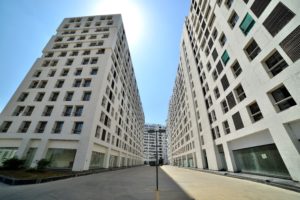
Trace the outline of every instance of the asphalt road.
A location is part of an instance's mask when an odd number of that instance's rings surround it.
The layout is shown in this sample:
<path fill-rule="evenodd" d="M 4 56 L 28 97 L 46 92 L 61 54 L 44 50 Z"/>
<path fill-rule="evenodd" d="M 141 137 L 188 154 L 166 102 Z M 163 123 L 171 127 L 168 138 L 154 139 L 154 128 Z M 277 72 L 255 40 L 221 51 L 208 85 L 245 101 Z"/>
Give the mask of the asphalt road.
<path fill-rule="evenodd" d="M 59 200 L 63 199 L 70 200 L 136 200 L 151 200 L 156 199 L 155 184 L 155 167 L 144 166 L 142 167 L 137 167 L 120 170 L 101 173 L 68 179 L 45 183 L 32 185 L 14 186 L 8 186 L 4 184 L 0 184 L 0 199 L 11 200 Z M 159 198 L 161 200 L 192 200 L 183 191 L 166 173 L 159 169 L 159 191 L 160 189 Z"/>

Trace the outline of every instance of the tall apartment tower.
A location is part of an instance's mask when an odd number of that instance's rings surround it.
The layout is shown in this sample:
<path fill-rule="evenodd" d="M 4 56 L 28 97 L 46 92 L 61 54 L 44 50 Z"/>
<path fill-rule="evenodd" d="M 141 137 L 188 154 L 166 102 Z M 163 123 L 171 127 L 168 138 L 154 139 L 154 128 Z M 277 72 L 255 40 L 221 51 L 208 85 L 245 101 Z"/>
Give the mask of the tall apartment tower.
<path fill-rule="evenodd" d="M 167 131 L 171 139 L 171 164 L 180 166 L 204 168 L 212 170 L 225 170 L 233 172 L 240 172 L 287 178 L 300 181 L 300 59 L 300 1 L 287 0 L 283 1 L 271 0 L 192 0 L 189 16 L 186 18 L 180 47 L 181 48 L 180 59 L 172 97 L 170 101 L 167 127 Z"/>
<path fill-rule="evenodd" d="M 147 164 L 155 164 L 156 160 L 156 133 L 153 131 L 157 131 L 157 145 L 158 159 L 163 159 L 163 164 L 167 163 L 168 160 L 167 155 L 167 142 L 166 127 L 158 124 L 145 124 L 144 129 L 144 163 Z"/>
<path fill-rule="evenodd" d="M 38 160 L 45 158 L 51 161 L 50 168 L 68 168 L 76 171 L 87 170 L 93 168 L 103 168 L 138 165 L 143 163 L 143 141 L 144 115 L 123 25 L 121 15 L 106 15 L 104 16 L 96 16 L 69 18 L 64 19 L 57 30 L 57 34 L 52 37 L 44 49 L 42 57 L 38 58 L 1 114 L 0 119 L 0 149 L 2 160 L 15 155 L 21 158 L 25 158 L 27 167 L 33 167 Z"/>

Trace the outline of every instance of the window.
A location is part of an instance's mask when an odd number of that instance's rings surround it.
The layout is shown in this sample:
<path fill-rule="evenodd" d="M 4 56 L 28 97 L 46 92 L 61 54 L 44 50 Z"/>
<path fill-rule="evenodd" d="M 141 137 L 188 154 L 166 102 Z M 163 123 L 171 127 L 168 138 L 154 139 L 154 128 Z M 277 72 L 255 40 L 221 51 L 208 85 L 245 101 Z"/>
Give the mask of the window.
<path fill-rule="evenodd" d="M 38 92 L 35 98 L 35 101 L 42 101 L 45 94 L 44 92 Z"/>
<path fill-rule="evenodd" d="M 65 57 L 67 54 L 67 52 L 61 52 L 59 56 L 60 57 Z"/>
<path fill-rule="evenodd" d="M 225 50 L 221 57 L 221 59 L 224 65 L 226 65 L 228 62 L 230 58 L 228 53 L 227 50 Z"/>
<path fill-rule="evenodd" d="M 46 80 L 42 80 L 42 82 L 41 80 L 38 86 L 38 88 L 45 88 L 47 84 L 47 81 Z"/>
<path fill-rule="evenodd" d="M 227 103 L 228 101 L 229 108 L 232 109 L 236 104 L 235 98 L 234 97 L 231 91 L 226 97 Z"/>
<path fill-rule="evenodd" d="M 280 1 L 263 23 L 264 26 L 267 30 L 273 37 L 276 36 L 279 31 L 295 16 L 295 13 L 294 13 L 282 3 Z"/>
<path fill-rule="evenodd" d="M 291 107 L 296 105 L 296 103 L 292 97 L 289 92 L 283 84 L 282 86 L 281 86 L 273 91 L 270 92 L 270 96 L 271 95 L 273 99 L 274 105 L 276 108 L 276 110 L 281 111 L 285 110 Z"/>
<path fill-rule="evenodd" d="M 104 129 L 103 129 L 101 137 L 101 140 L 105 141 L 106 134 L 106 130 Z M 117 141 L 118 141 L 118 140 L 117 139 Z"/>
<path fill-rule="evenodd" d="M 237 60 L 231 67 L 233 73 L 235 77 L 238 77 L 242 72 L 242 68 L 241 68 L 239 63 L 238 62 Z"/>
<path fill-rule="evenodd" d="M 229 24 L 232 29 L 234 28 L 239 18 L 239 16 L 235 13 L 237 12 L 233 11 L 228 21 Z"/>
<path fill-rule="evenodd" d="M 50 96 L 49 101 L 56 101 L 59 95 L 59 92 L 52 92 Z"/>
<path fill-rule="evenodd" d="M 23 121 L 20 126 L 18 130 L 19 133 L 26 133 L 28 129 L 30 126 L 31 122 L 29 121 Z"/>
<path fill-rule="evenodd" d="M 206 66 L 207 66 L 208 73 L 211 69 L 211 65 L 209 61 Z"/>
<path fill-rule="evenodd" d="M 91 96 L 91 91 L 86 91 L 83 93 L 82 100 L 83 101 L 89 101 Z"/>
<path fill-rule="evenodd" d="M 80 76 L 82 72 L 82 69 L 76 69 L 74 75 L 76 76 Z"/>
<path fill-rule="evenodd" d="M 18 99 L 19 102 L 21 102 L 25 101 L 29 94 L 30 93 L 25 92 L 21 93 L 21 94 Z"/>
<path fill-rule="evenodd" d="M 236 130 L 238 130 L 244 127 L 244 125 L 239 112 L 236 112 L 236 113 L 232 115 L 232 117 L 234 124 Z"/>
<path fill-rule="evenodd" d="M 53 77 L 55 75 L 56 71 L 57 70 L 50 70 L 48 74 L 48 77 Z"/>
<path fill-rule="evenodd" d="M 224 91 L 228 88 L 230 84 L 229 83 L 226 75 L 224 75 L 221 79 L 221 83 L 223 87 Z"/>
<path fill-rule="evenodd" d="M 41 72 L 41 70 L 38 70 L 34 72 L 33 77 L 37 77 L 36 78 L 40 76 Z"/>
<path fill-rule="evenodd" d="M 67 76 L 67 75 L 69 71 L 69 69 L 63 69 L 61 73 L 61 76 Z"/>
<path fill-rule="evenodd" d="M 248 106 L 249 113 L 252 121 L 254 122 L 258 121 L 263 118 L 263 116 L 257 103 L 256 102 L 252 103 L 252 104 Z"/>
<path fill-rule="evenodd" d="M 224 132 L 225 134 L 229 134 L 231 132 L 230 129 L 228 121 L 227 120 L 222 123 L 223 125 Z"/>
<path fill-rule="evenodd" d="M 74 48 L 77 48 L 82 47 L 82 43 L 76 43 L 74 46 Z"/>
<path fill-rule="evenodd" d="M 246 95 L 243 89 L 242 85 L 240 85 L 236 87 L 235 90 L 236 95 L 239 102 L 243 101 L 246 97 Z"/>
<path fill-rule="evenodd" d="M 63 127 L 64 122 L 62 121 L 55 121 L 52 131 L 52 133 L 55 133 L 56 134 L 61 132 Z"/>
<path fill-rule="evenodd" d="M 71 51 L 73 52 L 69 55 L 72 56 L 77 56 L 78 55 L 78 51 Z"/>
<path fill-rule="evenodd" d="M 25 106 L 17 106 L 13 113 L 11 114 L 14 116 L 18 116 L 22 113 L 25 108 Z"/>
<path fill-rule="evenodd" d="M 77 106 L 75 107 L 74 116 L 81 116 L 83 111 L 83 106 Z"/>
<path fill-rule="evenodd" d="M 224 100 L 221 102 L 221 106 L 224 113 L 227 113 L 229 110 L 228 105 L 226 101 L 227 100 Z"/>
<path fill-rule="evenodd" d="M 273 76 L 275 76 L 285 69 L 289 65 L 286 62 L 278 52 L 279 51 L 275 51 L 266 61 L 265 59 L 265 63 L 267 67 L 267 72 L 271 74 Z"/>
<path fill-rule="evenodd" d="M 46 121 L 39 121 L 35 130 L 35 133 L 43 133 L 46 127 L 47 123 Z"/>
<path fill-rule="evenodd" d="M 49 58 L 47 57 L 53 57 L 54 53 L 52 52 L 47 52 L 49 53 L 46 53 L 45 57 Z"/>
<path fill-rule="evenodd" d="M 254 1 L 251 7 L 252 12 L 256 15 L 257 18 L 261 17 L 260 16 L 263 12 L 270 2 L 272 0 L 254 0 Z"/>
<path fill-rule="evenodd" d="M 75 39 L 75 37 L 69 37 L 67 41 L 74 41 Z"/>
<path fill-rule="evenodd" d="M 82 61 L 82 65 L 87 65 L 89 62 L 89 58 L 84 58 Z"/>
<path fill-rule="evenodd" d="M 300 57 L 300 25 L 292 31 L 280 44 L 280 45 L 285 52 L 290 58 L 293 62 L 297 61 Z"/>
<path fill-rule="evenodd" d="M 63 116 L 71 116 L 72 110 L 73 107 L 71 106 L 65 106 L 63 113 Z"/>
<path fill-rule="evenodd" d="M 73 87 L 80 87 L 82 79 L 75 79 L 73 85 Z"/>
<path fill-rule="evenodd" d="M 245 49 L 244 49 L 249 59 L 252 60 L 258 55 L 261 51 L 260 47 L 259 47 L 254 39 L 252 39 L 252 41 L 247 45 Z"/>
<path fill-rule="evenodd" d="M 212 76 L 214 81 L 217 80 L 218 76 L 217 71 L 215 70 L 212 72 Z"/>
<path fill-rule="evenodd" d="M 215 40 L 217 37 L 218 35 L 218 31 L 215 27 L 212 33 L 212 38 Z"/>
<path fill-rule="evenodd" d="M 226 0 L 224 4 L 225 4 L 228 9 L 232 6 L 233 2 L 233 0 Z"/>
<path fill-rule="evenodd" d="M 217 86 L 214 90 L 214 94 L 216 99 L 218 99 L 220 96 L 219 90 Z"/>
<path fill-rule="evenodd" d="M 212 51 L 212 55 L 214 62 L 216 60 L 218 56 L 218 52 L 217 52 L 216 48 Z"/>
<path fill-rule="evenodd" d="M 0 128 L 0 132 L 4 132 L 3 133 L 7 132 L 12 123 L 12 121 L 4 121 L 1 126 Z"/>
<path fill-rule="evenodd" d="M 95 137 L 98 138 L 100 137 L 100 133 L 101 129 L 98 125 L 96 128 L 95 135 Z"/>
<path fill-rule="evenodd" d="M 45 106 L 45 108 L 42 115 L 45 116 L 50 116 L 52 112 L 54 107 L 52 106 Z"/>
<path fill-rule="evenodd" d="M 247 35 L 250 31 L 254 25 L 255 23 L 255 21 L 249 13 L 247 13 L 239 27 L 240 27 L 241 31 L 245 34 L 243 35 Z"/>
<path fill-rule="evenodd" d="M 216 66 L 216 67 L 218 74 L 222 74 L 221 73 L 223 70 L 223 66 L 221 62 L 222 61 L 219 61 Z"/>
<path fill-rule="evenodd" d="M 83 124 L 83 122 L 74 122 L 74 125 L 72 133 L 75 134 L 80 134 L 82 130 Z"/>
<path fill-rule="evenodd" d="M 105 53 L 105 49 L 97 49 L 99 50 L 95 53 L 98 54 L 104 54 Z"/>
<path fill-rule="evenodd" d="M 67 101 L 72 101 L 72 100 L 74 93 L 73 91 L 69 91 L 71 92 L 66 92 L 66 94 L 64 100 Z"/>
<path fill-rule="evenodd" d="M 67 60 L 65 65 L 67 66 L 71 66 L 74 60 L 75 59 L 69 59 Z"/>
<path fill-rule="evenodd" d="M 219 42 L 222 47 L 224 46 L 227 40 L 227 39 L 224 33 L 222 33 L 220 37 Z"/>
<path fill-rule="evenodd" d="M 37 87 L 38 83 L 38 81 L 32 81 L 30 85 L 29 84 L 29 88 L 31 88 L 32 89 Z"/>
<path fill-rule="evenodd" d="M 98 71 L 98 68 L 92 68 L 90 72 L 90 75 L 96 75 Z"/>
<path fill-rule="evenodd" d="M 32 113 L 35 107 L 33 106 L 27 106 L 23 114 L 23 116 L 31 116 Z"/>
<path fill-rule="evenodd" d="M 90 87 L 91 83 L 91 79 L 84 79 L 83 86 L 84 87 Z"/>
<path fill-rule="evenodd" d="M 81 54 L 84 55 L 90 55 L 90 50 L 86 50 Z"/>
<path fill-rule="evenodd" d="M 61 88 L 63 86 L 64 82 L 64 80 L 57 80 L 55 87 L 57 88 Z"/>
<path fill-rule="evenodd" d="M 92 58 L 90 64 L 97 64 L 98 60 L 98 58 Z"/>

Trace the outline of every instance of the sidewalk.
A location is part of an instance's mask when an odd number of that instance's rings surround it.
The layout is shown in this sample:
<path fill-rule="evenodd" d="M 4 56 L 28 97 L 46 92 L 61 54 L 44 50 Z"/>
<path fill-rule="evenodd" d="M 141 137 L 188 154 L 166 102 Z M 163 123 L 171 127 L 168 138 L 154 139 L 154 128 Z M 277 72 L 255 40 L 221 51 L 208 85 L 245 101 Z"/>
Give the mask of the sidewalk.
<path fill-rule="evenodd" d="M 256 180 L 256 182 L 245 180 L 240 179 L 251 179 L 248 175 L 243 174 L 237 178 L 230 177 L 226 176 L 219 176 L 221 175 L 225 175 L 224 172 L 216 173 L 206 173 L 202 171 L 198 170 L 193 170 L 171 166 L 163 166 L 162 168 L 184 191 L 193 198 L 197 200 L 220 200 L 249 200 L 247 199 L 263 200 L 269 199 L 276 200 L 296 200 L 300 199 L 300 193 L 272 186 L 265 184 L 257 183 L 261 181 L 259 179 L 264 180 L 264 178 L 260 178 L 253 176 L 251 178 Z M 277 180 L 270 180 L 268 176 L 268 180 L 276 183 L 281 181 Z"/>

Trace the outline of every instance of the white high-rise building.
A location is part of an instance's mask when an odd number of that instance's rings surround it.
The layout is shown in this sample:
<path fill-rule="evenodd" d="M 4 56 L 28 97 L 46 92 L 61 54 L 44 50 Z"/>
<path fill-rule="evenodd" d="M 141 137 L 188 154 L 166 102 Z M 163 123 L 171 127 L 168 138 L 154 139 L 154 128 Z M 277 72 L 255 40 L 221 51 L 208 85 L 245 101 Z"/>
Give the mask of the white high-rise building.
<path fill-rule="evenodd" d="M 158 159 L 162 159 L 163 164 L 167 163 L 168 159 L 167 154 L 167 137 L 166 133 L 165 126 L 164 126 L 157 124 L 145 124 L 144 129 L 144 163 L 147 164 L 155 164 L 156 160 L 156 131 L 157 133 L 157 147 Z"/>
<path fill-rule="evenodd" d="M 43 50 L 43 55 L 37 59 L 15 93 L 2 112 L 0 118 L 0 159 L 4 160 L 15 155 L 25 159 L 27 167 L 34 167 L 38 160 L 45 158 L 51 161 L 50 168 L 68 168 L 76 171 L 87 170 L 93 168 L 103 168 L 138 165 L 143 163 L 143 141 L 144 115 L 123 25 L 121 15 L 105 15 L 70 18 L 64 19 L 57 30 L 57 34 L 53 36 Z"/>
<path fill-rule="evenodd" d="M 167 127 L 167 131 L 171 139 L 170 143 L 171 163 L 178 166 L 205 168 L 212 170 L 225 170 L 233 172 L 240 172 L 287 178 L 300 181 L 300 63 L 300 1 L 289 0 L 283 1 L 271 0 L 192 0 L 189 15 L 186 19 L 182 34 L 180 60 L 173 93 L 170 101 Z"/>

